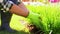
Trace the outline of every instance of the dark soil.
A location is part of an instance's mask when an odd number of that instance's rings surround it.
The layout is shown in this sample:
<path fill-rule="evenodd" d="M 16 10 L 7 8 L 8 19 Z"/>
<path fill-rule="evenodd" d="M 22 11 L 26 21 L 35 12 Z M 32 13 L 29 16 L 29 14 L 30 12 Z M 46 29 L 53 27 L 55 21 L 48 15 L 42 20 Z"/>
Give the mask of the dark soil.
<path fill-rule="evenodd" d="M 29 30 L 31 33 L 32 34 L 44 34 L 44 32 L 39 29 L 34 25 L 28 25 L 29 29 Z"/>

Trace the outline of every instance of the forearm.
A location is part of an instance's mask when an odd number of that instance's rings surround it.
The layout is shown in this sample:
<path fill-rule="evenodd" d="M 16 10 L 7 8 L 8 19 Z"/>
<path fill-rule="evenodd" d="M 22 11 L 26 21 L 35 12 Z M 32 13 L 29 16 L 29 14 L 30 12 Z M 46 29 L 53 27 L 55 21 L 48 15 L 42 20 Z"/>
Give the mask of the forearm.
<path fill-rule="evenodd" d="M 28 12 L 29 11 L 23 3 L 22 1 L 20 4 L 18 4 L 19 7 Z"/>
<path fill-rule="evenodd" d="M 19 5 L 18 3 L 19 8 L 20 8 L 26 12 L 30 12 L 29 11 L 23 3 L 22 1 Z"/>
<path fill-rule="evenodd" d="M 13 1 L 9 1 L 7 2 L 4 4 L 5 3 L 2 4 L 4 12 L 7 12 L 8 11 L 15 14 L 26 17 L 28 16 L 29 11 L 26 10 L 26 9 L 22 7 L 22 8 L 12 2 Z"/>
<path fill-rule="evenodd" d="M 18 6 L 14 4 L 13 4 L 12 8 L 11 6 L 10 12 L 15 14 L 20 15 L 26 17 L 27 17 L 27 16 L 29 12 L 24 10 Z"/>

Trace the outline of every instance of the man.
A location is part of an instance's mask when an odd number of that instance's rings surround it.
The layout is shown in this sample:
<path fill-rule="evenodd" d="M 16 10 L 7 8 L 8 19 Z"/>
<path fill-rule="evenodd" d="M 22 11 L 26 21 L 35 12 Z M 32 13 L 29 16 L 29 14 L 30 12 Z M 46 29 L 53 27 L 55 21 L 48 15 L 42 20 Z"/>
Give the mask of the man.
<path fill-rule="evenodd" d="M 38 17 L 41 17 L 37 14 L 27 10 L 23 3 L 22 2 L 18 2 L 18 0 L 9 0 L 1 2 L 0 7 L 1 5 L 0 10 L 2 10 L 1 13 L 2 18 L 1 16 L 2 20 L 2 24 L 1 27 L 2 31 L 4 29 L 10 32 L 14 32 L 16 30 L 12 30 L 9 25 L 9 24 L 11 17 L 12 12 L 13 13 L 27 18 L 31 19 L 32 23 L 37 24 L 39 21 L 40 23 L 40 18 Z"/>
<path fill-rule="evenodd" d="M 13 14 L 9 12 L 3 13 L 5 12 L 1 11 L 1 20 L 2 18 L 1 22 L 2 21 L 0 30 L 5 30 L 5 29 L 9 31 L 9 32 L 13 32 L 15 31 L 11 29 L 10 26 L 9 26 L 12 15 Z M 16 0 L 11 0 L 9 1 L 13 1 L 16 5 L 18 1 Z M 8 1 L 9 0 L 5 0 L 3 1 L 4 3 Z"/>

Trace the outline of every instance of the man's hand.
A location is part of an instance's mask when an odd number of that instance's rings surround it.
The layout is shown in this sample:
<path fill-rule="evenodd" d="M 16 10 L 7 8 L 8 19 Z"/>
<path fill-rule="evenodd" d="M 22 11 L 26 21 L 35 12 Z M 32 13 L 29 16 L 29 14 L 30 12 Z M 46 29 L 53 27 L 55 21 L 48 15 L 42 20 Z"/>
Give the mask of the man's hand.
<path fill-rule="evenodd" d="M 29 18 L 31 20 L 32 24 L 36 25 L 36 27 L 40 27 L 41 19 L 39 14 L 34 13 L 30 11 L 28 17 L 26 18 Z"/>

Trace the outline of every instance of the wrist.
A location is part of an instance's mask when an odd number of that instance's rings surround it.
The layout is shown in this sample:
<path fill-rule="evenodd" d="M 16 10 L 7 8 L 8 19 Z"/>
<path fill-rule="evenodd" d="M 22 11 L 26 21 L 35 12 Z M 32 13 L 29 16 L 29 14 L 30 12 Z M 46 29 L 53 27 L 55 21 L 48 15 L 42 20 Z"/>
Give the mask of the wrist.
<path fill-rule="evenodd" d="M 34 13 L 30 11 L 27 17 L 28 18 L 34 17 Z"/>

